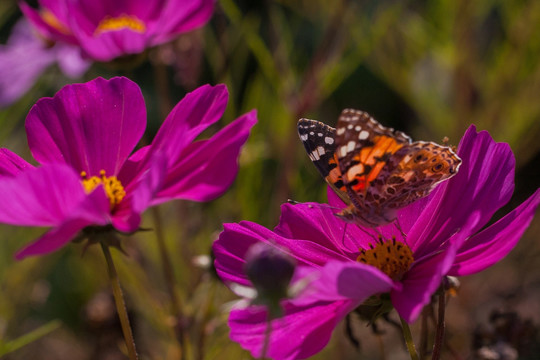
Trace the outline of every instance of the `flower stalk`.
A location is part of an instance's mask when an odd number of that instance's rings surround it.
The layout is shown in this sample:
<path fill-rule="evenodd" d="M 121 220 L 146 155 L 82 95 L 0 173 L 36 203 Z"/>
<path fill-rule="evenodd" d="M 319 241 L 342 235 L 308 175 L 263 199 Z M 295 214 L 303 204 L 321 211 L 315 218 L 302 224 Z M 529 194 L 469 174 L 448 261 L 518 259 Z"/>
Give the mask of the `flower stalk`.
<path fill-rule="evenodd" d="M 270 344 L 270 340 L 272 329 L 272 317 L 269 311 L 268 315 L 266 327 L 265 332 L 265 338 L 263 343 L 263 347 L 261 353 L 260 359 L 264 360 L 267 356 L 268 351 Z"/>
<path fill-rule="evenodd" d="M 117 311 L 120 321 L 128 353 L 130 360 L 138 360 L 138 358 L 133 335 L 129 320 L 121 287 L 117 272 L 107 243 L 101 242 L 101 246 L 106 260 L 109 279 L 111 283 Z"/>
<path fill-rule="evenodd" d="M 437 326 L 434 346 L 432 356 L 432 360 L 439 360 L 440 358 L 441 350 L 444 342 L 445 324 L 445 313 L 446 301 L 444 291 L 439 294 L 438 311 Z"/>
<path fill-rule="evenodd" d="M 411 332 L 408 324 L 400 315 L 400 319 L 402 327 L 402 331 L 411 360 L 419 360 L 419 358 L 413 341 Z"/>

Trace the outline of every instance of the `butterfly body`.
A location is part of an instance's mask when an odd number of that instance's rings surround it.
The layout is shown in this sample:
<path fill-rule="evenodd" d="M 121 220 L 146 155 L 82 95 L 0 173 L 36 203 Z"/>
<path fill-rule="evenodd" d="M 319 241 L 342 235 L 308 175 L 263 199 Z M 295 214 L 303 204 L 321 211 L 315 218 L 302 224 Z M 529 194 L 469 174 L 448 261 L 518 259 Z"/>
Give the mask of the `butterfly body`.
<path fill-rule="evenodd" d="M 385 225 L 395 220 L 397 210 L 429 194 L 438 183 L 448 179 L 457 173 L 461 160 L 450 147 L 440 145 L 430 142 L 421 141 L 413 142 L 406 134 L 383 126 L 365 112 L 346 108 L 340 116 L 336 129 L 315 120 L 300 119 L 298 123 L 298 132 L 308 155 L 327 182 L 349 206 L 336 215 L 346 221 L 370 227 L 376 227 Z"/>

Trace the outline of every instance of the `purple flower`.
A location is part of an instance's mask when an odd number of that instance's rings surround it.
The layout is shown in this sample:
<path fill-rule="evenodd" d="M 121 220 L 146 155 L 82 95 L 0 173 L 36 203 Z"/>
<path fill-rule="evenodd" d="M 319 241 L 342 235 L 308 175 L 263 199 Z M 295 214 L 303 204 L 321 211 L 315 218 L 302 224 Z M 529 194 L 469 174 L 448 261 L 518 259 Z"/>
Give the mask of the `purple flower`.
<path fill-rule="evenodd" d="M 84 54 L 95 60 L 102 61 L 108 61 L 120 56 L 142 53 L 146 48 L 170 41 L 180 34 L 197 28 L 206 23 L 212 15 L 214 0 L 123 0 L 119 1 L 101 0 L 88 1 L 84 0 L 39 0 L 40 10 L 35 10 L 23 1 L 20 5 L 24 14 L 42 35 L 48 39 L 76 45 L 82 49 Z"/>
<path fill-rule="evenodd" d="M 64 74 L 71 78 L 78 78 L 87 70 L 91 63 L 81 57 L 79 48 L 69 44 L 61 43 L 52 44 L 34 34 L 26 19 L 22 19 L 15 26 L 7 44 L 0 47 L 0 106 L 6 106 L 16 101 L 28 91 L 43 72 L 56 62 Z"/>
<path fill-rule="evenodd" d="M 98 78 L 87 83 L 64 86 L 53 98 L 43 98 L 32 107 L 25 121 L 29 147 L 40 167 L 34 167 L 7 149 L 0 149 L 0 222 L 14 225 L 53 227 L 48 232 L 18 253 L 17 258 L 48 253 L 66 244 L 88 226 L 111 226 L 122 232 L 132 232 L 138 229 L 141 220 L 140 215 L 146 208 L 174 199 L 201 201 L 211 200 L 223 194 L 235 178 L 238 169 L 237 158 L 251 128 L 256 122 L 256 112 L 252 111 L 235 120 L 209 139 L 194 141 L 200 133 L 220 119 L 226 107 L 228 95 L 225 85 L 211 86 L 205 85 L 190 93 L 176 105 L 162 125 L 151 144 L 131 154 L 144 132 L 146 125 L 146 111 L 143 97 L 138 86 L 127 78 L 120 77 L 109 80 Z"/>
<path fill-rule="evenodd" d="M 224 225 L 224 229 L 214 246 L 216 270 L 225 282 L 246 285 L 247 281 L 241 270 L 246 249 L 255 242 L 273 243 L 287 248 L 300 266 L 311 266 L 318 274 L 318 279 L 313 281 L 307 294 L 293 301 L 285 302 L 286 316 L 275 322 L 268 354 L 275 359 L 300 359 L 313 355 L 326 345 L 335 326 L 346 314 L 360 305 L 371 295 L 389 292 L 391 302 L 401 317 L 410 322 L 414 321 L 446 275 L 460 276 L 476 273 L 492 265 L 504 257 L 515 245 L 528 226 L 540 201 L 540 190 L 511 212 L 489 227 L 483 229 L 494 213 L 510 200 L 513 190 L 515 161 L 508 144 L 495 142 L 486 131 L 478 133 L 472 125 L 464 135 L 458 148 L 458 154 L 463 161 L 458 174 L 435 189 L 431 195 L 399 211 L 398 219 L 405 236 L 393 224 L 374 230 L 347 225 L 333 214 L 334 210 L 319 204 L 283 205 L 280 224 L 272 231 L 251 222 Z M 260 353 L 264 336 L 264 313 L 237 309 L 232 311 L 229 320 L 232 339 L 256 356 Z M 333 192 L 329 191 L 330 205 L 340 207 L 345 207 Z M 383 239 L 377 239 L 375 231 L 379 231 Z"/>

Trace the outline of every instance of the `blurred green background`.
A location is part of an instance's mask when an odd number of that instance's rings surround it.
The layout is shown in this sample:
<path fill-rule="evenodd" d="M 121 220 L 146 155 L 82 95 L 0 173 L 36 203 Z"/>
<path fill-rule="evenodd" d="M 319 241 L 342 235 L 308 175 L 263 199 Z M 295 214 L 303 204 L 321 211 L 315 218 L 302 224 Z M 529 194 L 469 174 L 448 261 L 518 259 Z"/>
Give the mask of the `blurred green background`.
<path fill-rule="evenodd" d="M 417 139 L 439 142 L 446 136 L 454 146 L 471 123 L 488 132 L 498 141 L 510 143 L 517 161 L 515 194 L 509 205 L 496 214 L 496 218 L 509 211 L 539 187 L 540 178 L 540 2 L 532 0 L 353 1 L 294 0 L 282 1 L 218 0 L 212 21 L 201 29 L 181 36 L 174 42 L 149 50 L 138 66 L 128 68 L 122 64 L 94 64 L 83 80 L 120 75 L 128 76 L 141 86 L 148 109 L 148 138 L 156 132 L 169 110 L 189 91 L 204 83 L 226 83 L 231 94 L 226 114 L 208 135 L 252 108 L 257 109 L 259 121 L 242 153 L 240 173 L 228 193 L 211 203 L 174 202 L 160 207 L 167 244 L 173 263 L 177 292 L 186 316 L 189 359 L 250 359 L 250 355 L 228 339 L 226 310 L 235 296 L 202 265 L 224 222 L 255 221 L 271 228 L 277 224 L 280 205 L 290 198 L 299 201 L 325 201 L 325 184 L 308 158 L 296 134 L 296 120 L 301 117 L 315 118 L 333 126 L 345 106 L 366 110 L 383 124 L 402 130 Z M 54 320 L 54 331 L 8 355 L 4 359 L 122 359 L 122 336 L 114 312 L 103 256 L 98 248 L 91 247 L 83 254 L 83 244 L 72 244 L 51 255 L 17 262 L 12 258 L 15 251 L 45 230 L 0 226 L 0 346 Z M 513 252 L 506 259 L 481 274 L 461 279 L 461 289 L 448 305 L 447 349 L 442 358 L 455 359 L 475 358 L 475 349 L 501 321 L 492 312 L 499 309 L 523 359 L 540 359 L 536 327 L 540 322 L 540 220 L 538 216 Z M 131 314 L 141 359 L 179 359 L 173 328 L 174 324 L 154 233 L 150 231 L 124 239 L 127 256 L 114 252 Z M 314 359 L 408 359 L 398 331 L 388 324 L 379 324 L 384 333 L 378 336 L 353 316 L 353 329 L 362 346 L 359 354 L 350 343 L 341 324 L 336 330 L 329 346 Z M 30 159 L 23 121 L 31 106 L 41 97 L 50 96 L 70 81 L 56 68 L 49 69 L 28 94 L 11 106 L 0 110 L 0 144 Z M 15 0 L 1 0 L 0 5 L 0 39 L 4 44 L 20 14 Z M 142 226 L 153 228 L 152 217 L 147 213 Z M 414 324 L 414 339 L 418 339 L 419 324 Z"/>

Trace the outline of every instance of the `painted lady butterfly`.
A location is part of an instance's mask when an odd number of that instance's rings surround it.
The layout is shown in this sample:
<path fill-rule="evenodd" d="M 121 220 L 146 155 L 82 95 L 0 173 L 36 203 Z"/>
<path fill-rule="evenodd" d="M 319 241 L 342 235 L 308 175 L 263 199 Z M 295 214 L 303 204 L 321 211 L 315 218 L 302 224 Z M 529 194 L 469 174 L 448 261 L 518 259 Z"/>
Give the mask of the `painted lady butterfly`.
<path fill-rule="evenodd" d="M 310 158 L 327 182 L 349 206 L 336 215 L 348 222 L 355 223 L 369 227 L 377 227 L 390 223 L 396 219 L 397 210 L 429 194 L 437 184 L 454 176 L 462 161 L 450 147 L 422 141 L 412 142 L 410 137 L 403 133 L 383 126 L 365 112 L 351 109 L 344 109 L 339 118 L 336 129 L 315 120 L 303 119 L 298 120 L 298 133 Z"/>

